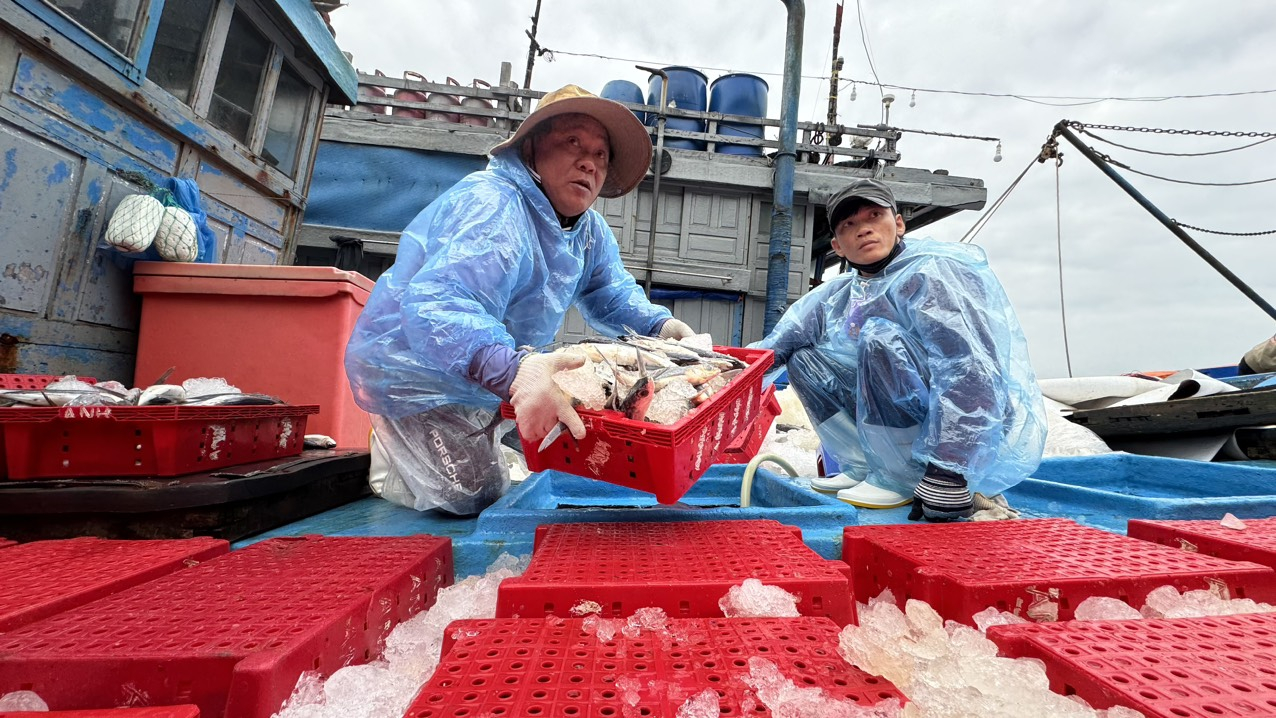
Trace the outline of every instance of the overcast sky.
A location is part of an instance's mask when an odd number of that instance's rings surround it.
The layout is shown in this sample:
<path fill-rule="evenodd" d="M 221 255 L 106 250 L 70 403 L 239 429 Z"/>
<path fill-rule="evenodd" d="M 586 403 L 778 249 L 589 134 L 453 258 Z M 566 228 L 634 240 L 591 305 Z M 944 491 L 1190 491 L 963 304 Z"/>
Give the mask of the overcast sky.
<path fill-rule="evenodd" d="M 864 29 L 880 83 L 929 90 L 1040 96 L 1137 97 L 1249 92 L 1276 88 L 1276 3 L 1269 0 L 1114 2 L 1104 0 L 984 2 L 860 0 Z M 1233 364 L 1251 346 L 1276 332 L 1276 324 L 1064 141 L 1060 177 L 1063 284 L 1072 373 L 1078 376 Z M 544 92 L 572 82 L 597 93 L 612 78 L 647 84 L 633 63 L 697 66 L 711 79 L 729 71 L 758 73 L 770 83 L 770 116 L 779 118 L 786 6 L 777 0 L 543 0 L 537 39 L 557 55 L 537 58 L 531 87 Z M 1055 123 L 1065 118 L 1094 124 L 1221 131 L 1276 132 L 1276 93 L 1157 101 L 1104 101 L 1058 107 L 1019 99 L 918 91 L 912 108 L 909 90 L 886 89 L 896 96 L 889 120 L 897 127 L 1002 138 L 1003 162 L 994 163 L 991 143 L 908 134 L 900 141 L 901 165 L 984 179 L 992 205 L 1037 153 Z M 332 15 L 338 42 L 362 72 L 419 72 L 433 81 L 498 81 L 501 61 L 512 62 L 514 80 L 523 83 L 534 0 L 351 0 Z M 1068 375 L 1060 301 L 1055 168 L 1036 164 L 975 240 L 986 249 L 1026 330 L 1034 365 L 1042 378 Z M 1204 228 L 1241 232 L 1276 229 L 1276 182 L 1240 187 L 1207 187 L 1170 183 L 1118 170 L 1171 218 Z M 1092 142 L 1098 149 L 1140 171 L 1199 182 L 1244 182 L 1276 176 L 1276 140 L 1237 152 L 1199 158 L 1155 156 Z M 835 0 L 807 0 L 799 120 L 825 120 Z M 882 98 L 867 60 L 855 0 L 846 0 L 839 53 L 845 60 L 843 79 L 860 79 L 855 102 L 842 89 L 838 120 L 847 125 L 879 123 Z M 1276 303 L 1276 236 L 1232 237 L 1190 233 L 1269 302 Z M 1235 148 L 1257 140 L 1231 137 L 1176 136 L 1108 131 L 1099 133 L 1120 144 L 1178 154 Z M 967 211 L 925 228 L 919 233 L 950 241 L 960 238 L 981 215 Z M 602 55 L 625 60 L 573 56 L 566 53 Z"/>

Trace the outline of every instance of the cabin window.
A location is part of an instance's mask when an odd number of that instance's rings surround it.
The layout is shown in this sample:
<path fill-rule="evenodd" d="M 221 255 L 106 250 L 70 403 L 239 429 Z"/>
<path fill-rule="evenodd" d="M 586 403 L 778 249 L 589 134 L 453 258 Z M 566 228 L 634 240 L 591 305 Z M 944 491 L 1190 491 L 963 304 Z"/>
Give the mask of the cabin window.
<path fill-rule="evenodd" d="M 134 39 L 138 28 L 141 0 L 45 0 L 101 40 L 105 42 L 123 55 L 131 58 L 134 47 Z"/>
<path fill-rule="evenodd" d="M 150 60 L 146 77 L 184 103 L 190 104 L 193 89 L 213 6 L 214 0 L 172 0 L 166 2 L 160 19 Z"/>
<path fill-rule="evenodd" d="M 245 15 L 237 9 L 232 19 L 216 79 L 208 120 L 241 141 L 247 143 L 253 124 L 254 115 L 271 46 Z"/>
<path fill-rule="evenodd" d="M 309 108 L 311 89 L 286 63 L 281 67 L 273 103 L 270 112 L 262 154 L 265 160 L 291 176 L 296 165 L 296 158 L 302 131 Z"/>

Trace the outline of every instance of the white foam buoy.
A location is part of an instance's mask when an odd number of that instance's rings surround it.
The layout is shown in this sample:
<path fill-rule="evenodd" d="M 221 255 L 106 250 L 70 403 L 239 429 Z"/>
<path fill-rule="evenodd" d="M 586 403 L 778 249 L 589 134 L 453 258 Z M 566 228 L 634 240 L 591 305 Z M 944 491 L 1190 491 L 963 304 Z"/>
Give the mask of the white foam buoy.
<path fill-rule="evenodd" d="M 163 205 L 157 200 L 149 196 L 137 194 L 125 197 L 116 208 L 106 230 L 105 241 L 110 245 L 126 252 L 142 252 L 151 246 L 165 214 Z"/>
<path fill-rule="evenodd" d="M 169 261 L 186 262 L 194 261 L 198 254 L 198 231 L 194 220 L 189 213 L 178 207 L 164 207 L 163 216 L 154 239 L 154 245 L 160 256 Z"/>

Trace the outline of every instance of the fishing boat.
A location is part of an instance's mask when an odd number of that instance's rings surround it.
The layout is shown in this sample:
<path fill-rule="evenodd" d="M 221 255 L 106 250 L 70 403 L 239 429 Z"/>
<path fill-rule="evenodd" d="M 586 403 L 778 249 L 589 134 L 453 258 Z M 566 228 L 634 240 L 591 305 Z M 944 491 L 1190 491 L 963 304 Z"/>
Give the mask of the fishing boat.
<path fill-rule="evenodd" d="M 381 716 L 580 716 L 897 715 L 903 702 L 938 716 L 937 693 L 982 709 L 998 698 L 1052 716 L 1077 695 L 1099 708 L 1141 709 L 1148 715 L 1270 715 L 1276 696 L 1269 672 L 1271 618 L 1186 619 L 1079 621 L 1088 598 L 1118 599 L 1136 613 L 1158 588 L 1276 604 L 1274 468 L 1263 440 L 1241 438 L 1241 461 L 1199 461 L 1116 452 L 1047 458 L 1034 475 L 1004 495 L 1019 520 L 910 526 L 906 509 L 860 510 L 816 490 L 776 447 L 775 408 L 744 429 L 672 498 L 655 491 L 660 471 L 588 477 L 553 469 L 531 473 L 476 518 L 410 510 L 368 494 L 371 453 L 359 442 L 306 450 L 290 433 L 309 420 L 356 437 L 364 424 L 330 417 L 350 402 L 338 371 L 313 413 L 269 417 L 252 407 L 224 411 L 167 440 L 216 467 L 121 476 L 78 472 L 100 454 L 139 463 L 157 422 L 184 420 L 177 406 L 101 439 L 121 418 L 98 411 L 47 414 L 64 425 L 37 447 L 4 432 L 0 464 L 28 458 L 52 474 L 0 478 L 0 702 L 0 711 L 47 708 L 127 715 L 261 717 L 356 713 Z M 393 258 L 399 229 L 452 182 L 485 164 L 486 151 L 510 135 L 542 92 L 513 86 L 508 75 L 469 86 L 354 72 L 322 22 L 332 3 L 207 1 L 207 28 L 166 25 L 174 1 L 142 3 L 131 30 L 106 29 L 73 3 L 7 0 L 0 9 L 14 84 L 0 96 L 0 117 L 24 177 L 47 180 L 51 193 L 3 189 L 40 212 L 18 225 L 44 238 L 41 254 L 64 259 L 56 272 L 7 234 L 0 251 L 39 281 L 3 295 L 5 377 L 73 374 L 147 382 L 156 372 L 133 287 L 169 329 L 182 322 L 180 295 L 198 295 L 230 324 L 252 320 L 287 332 L 286 306 L 301 296 L 339 297 L 339 316 L 311 315 L 305 327 L 342 323 Z M 639 96 L 624 103 L 650 123 L 657 150 L 649 177 L 634 194 L 597 203 L 615 232 L 628 268 L 658 302 L 735 348 L 761 337 L 779 309 L 840 268 L 829 249 L 824 200 L 853 177 L 876 177 L 891 184 L 911 229 L 987 203 L 982 180 L 899 165 L 900 129 L 796 122 L 796 115 L 671 107 Z M 177 173 L 194 177 L 217 237 L 217 263 L 186 267 L 123 264 L 98 242 L 112 206 L 144 186 L 125 167 L 154 184 Z M 1072 417 L 1111 436 L 1149 416 L 1172 433 L 1252 430 L 1272 375 L 1224 378 L 1241 391 L 1162 407 L 1080 408 Z M 253 110 L 219 93 L 221 66 L 243 71 L 245 37 L 266 43 Z M 985 677 L 927 687 L 909 676 L 952 677 L 944 665 L 982 665 L 997 653 L 1040 660 L 1046 671 L 991 664 Z M 286 160 L 271 132 L 291 71 L 306 88 Z M 150 72 L 197 46 L 186 100 Z M 236 447 L 263 446 L 286 453 L 239 461 L 213 457 L 232 420 Z M 979 637 L 944 624 L 1030 623 L 987 629 L 997 649 L 962 653 L 953 646 Z M 339 365 L 340 341 L 324 337 L 310 364 Z M 282 354 L 289 348 L 236 345 L 228 329 L 225 351 L 249 364 L 248 351 Z M 559 335 L 568 342 L 591 335 L 575 314 Z M 757 402 L 784 382 L 772 375 L 748 389 Z M 1022 694 L 979 681 L 1010 681 L 1031 672 Z M 385 193 L 406 173 L 417 179 L 415 192 Z M 652 68 L 669 87 L 685 68 Z M 918 648 L 883 658 L 874 649 L 894 645 Z M 162 41 L 166 28 L 205 38 Z M 77 151 L 70 176 L 56 169 Z M 756 82 L 727 76 L 722 87 Z"/>

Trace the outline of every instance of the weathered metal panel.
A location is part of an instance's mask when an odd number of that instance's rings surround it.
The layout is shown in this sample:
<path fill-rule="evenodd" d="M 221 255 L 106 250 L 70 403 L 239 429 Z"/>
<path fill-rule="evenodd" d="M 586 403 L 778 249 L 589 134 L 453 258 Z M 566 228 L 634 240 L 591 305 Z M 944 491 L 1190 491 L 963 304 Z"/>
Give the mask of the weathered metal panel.
<path fill-rule="evenodd" d="M 739 341 L 742 303 L 702 298 L 680 298 L 672 300 L 663 300 L 656 302 L 669 308 L 675 316 L 685 322 L 698 332 L 711 334 L 715 343 L 719 345 L 729 344 Z"/>
<path fill-rule="evenodd" d="M 10 91 L 50 113 L 135 156 L 167 174 L 173 173 L 178 158 L 178 145 L 91 90 L 35 58 L 24 54 L 19 61 Z"/>
<path fill-rule="evenodd" d="M 83 159 L 4 122 L 0 122 L 0 247 L 0 308 L 43 316 L 47 309 L 57 276 L 63 238 L 67 233 L 75 207 L 75 200 L 84 171 Z"/>
<path fill-rule="evenodd" d="M 617 198 L 600 198 L 592 207 L 601 214 L 612 229 L 622 254 L 633 252 L 635 223 L 633 218 L 635 202 L 633 193 Z"/>
<path fill-rule="evenodd" d="M 748 242 L 749 210 L 748 195 L 734 193 L 693 191 L 688 190 L 684 201 L 683 234 L 679 249 L 679 256 L 686 259 L 700 260 L 729 265 L 742 265 L 745 261 Z"/>
<path fill-rule="evenodd" d="M 307 0 L 275 0 L 291 25 L 302 38 L 308 48 L 319 61 L 327 76 L 344 100 L 354 102 L 357 96 L 358 79 L 355 70 L 339 48 L 332 34 L 326 27 L 313 4 Z"/>
<path fill-rule="evenodd" d="M 242 264 L 273 265 L 279 262 L 280 249 L 246 237 L 239 247 L 239 257 L 236 263 Z"/>
<path fill-rule="evenodd" d="M 230 238 L 233 230 L 230 225 L 216 218 L 210 214 L 208 218 L 208 225 L 216 237 L 217 243 L 217 250 L 216 254 L 218 263 L 226 263 L 226 251 L 230 245 Z"/>
<path fill-rule="evenodd" d="M 195 178 L 203 194 L 236 209 L 244 215 L 256 219 L 277 232 L 283 229 L 286 212 L 283 205 L 250 186 L 233 175 L 206 160 L 200 162 L 198 173 Z"/>
<path fill-rule="evenodd" d="M 814 215 L 807 204 L 795 202 L 793 208 L 792 240 L 790 251 L 790 269 L 788 287 L 788 296 L 791 301 L 809 291 L 810 256 L 810 238 L 813 232 Z M 753 203 L 753 227 L 750 265 L 754 274 L 748 290 L 756 294 L 765 294 L 769 247 L 772 202 L 755 196 Z"/>
<path fill-rule="evenodd" d="M 683 202 L 683 187 L 666 185 L 661 188 L 659 210 L 656 221 L 656 258 L 677 258 L 682 230 Z M 629 251 L 637 261 L 636 266 L 645 266 L 651 229 L 652 192 L 650 185 L 643 185 L 635 193 L 634 229 L 632 246 Z"/>
<path fill-rule="evenodd" d="M 73 374 L 104 379 L 114 379 L 132 385 L 136 336 L 131 333 L 99 326 L 33 319 L 7 314 L 0 309 L 0 323 L 9 339 L 0 343 L 0 373 L 23 373 L 57 375 Z"/>
<path fill-rule="evenodd" d="M 104 242 L 105 222 L 101 234 L 95 235 L 97 239 L 87 273 L 80 290 L 80 298 L 76 320 L 123 329 L 133 330 L 137 328 L 140 312 L 140 302 L 132 290 L 132 277 L 129 264 L 121 260 L 120 255 L 114 250 L 107 248 Z M 142 192 L 139 188 L 111 174 L 102 215 L 109 218 L 124 197 Z"/>
<path fill-rule="evenodd" d="M 765 298 L 748 296 L 745 299 L 741 344 L 746 345 L 764 338 L 764 324 L 766 305 Z"/>

